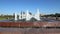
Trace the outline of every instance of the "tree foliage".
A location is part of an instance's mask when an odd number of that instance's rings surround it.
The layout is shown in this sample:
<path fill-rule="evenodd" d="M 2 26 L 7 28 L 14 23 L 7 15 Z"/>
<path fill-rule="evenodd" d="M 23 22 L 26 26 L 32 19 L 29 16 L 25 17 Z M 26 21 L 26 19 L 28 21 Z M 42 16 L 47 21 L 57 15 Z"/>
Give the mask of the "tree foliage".
<path fill-rule="evenodd" d="M 56 13 L 54 14 L 44 15 L 44 17 L 60 17 L 60 13 Z"/>

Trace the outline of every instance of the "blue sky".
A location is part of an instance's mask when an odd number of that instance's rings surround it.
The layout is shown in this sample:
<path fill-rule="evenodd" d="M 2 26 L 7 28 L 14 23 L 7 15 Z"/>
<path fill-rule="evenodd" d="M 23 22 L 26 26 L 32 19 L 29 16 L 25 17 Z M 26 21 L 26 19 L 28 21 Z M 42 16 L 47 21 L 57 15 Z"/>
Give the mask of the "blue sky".
<path fill-rule="evenodd" d="M 17 12 L 18 13 L 22 11 L 26 12 L 26 10 L 28 10 L 33 13 L 36 13 L 36 9 L 39 8 L 40 9 L 40 13 L 43 14 L 49 14 L 60 13 L 60 0 L 0 0 L 0 14 L 14 14 L 12 13 Z"/>

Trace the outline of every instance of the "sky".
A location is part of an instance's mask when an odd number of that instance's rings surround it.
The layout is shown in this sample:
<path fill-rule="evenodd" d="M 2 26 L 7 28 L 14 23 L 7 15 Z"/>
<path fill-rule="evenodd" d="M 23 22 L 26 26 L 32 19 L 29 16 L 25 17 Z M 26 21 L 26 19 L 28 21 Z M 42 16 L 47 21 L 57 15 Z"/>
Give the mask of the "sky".
<path fill-rule="evenodd" d="M 20 13 L 21 11 L 26 12 L 26 10 L 28 10 L 32 13 L 34 13 L 32 14 L 36 13 L 36 10 L 39 9 L 41 14 L 49 14 L 60 13 L 60 0 L 0 0 L 0 14 L 11 14 L 16 13 L 14 12 Z"/>

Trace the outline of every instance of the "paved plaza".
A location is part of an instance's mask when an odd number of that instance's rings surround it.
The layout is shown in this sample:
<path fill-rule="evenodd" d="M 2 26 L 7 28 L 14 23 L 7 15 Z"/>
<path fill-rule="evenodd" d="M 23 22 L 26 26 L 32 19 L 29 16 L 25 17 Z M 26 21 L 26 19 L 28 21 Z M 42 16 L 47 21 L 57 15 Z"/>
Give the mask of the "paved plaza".
<path fill-rule="evenodd" d="M 58 28 L 53 28 L 49 29 L 45 28 L 0 28 L 0 34 L 60 34 L 60 29 Z"/>

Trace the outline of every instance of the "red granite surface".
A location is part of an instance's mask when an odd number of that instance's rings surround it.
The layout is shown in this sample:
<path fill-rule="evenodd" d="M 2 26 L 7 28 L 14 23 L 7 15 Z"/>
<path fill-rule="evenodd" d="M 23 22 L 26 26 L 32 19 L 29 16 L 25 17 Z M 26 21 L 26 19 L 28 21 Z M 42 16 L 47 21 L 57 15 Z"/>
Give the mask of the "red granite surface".
<path fill-rule="evenodd" d="M 19 27 L 23 26 L 21 27 L 30 27 L 34 26 L 39 27 L 48 27 L 46 26 L 51 27 L 59 27 L 60 26 L 60 22 L 0 22 L 0 26 L 9 26 L 13 27 L 14 26 Z"/>

